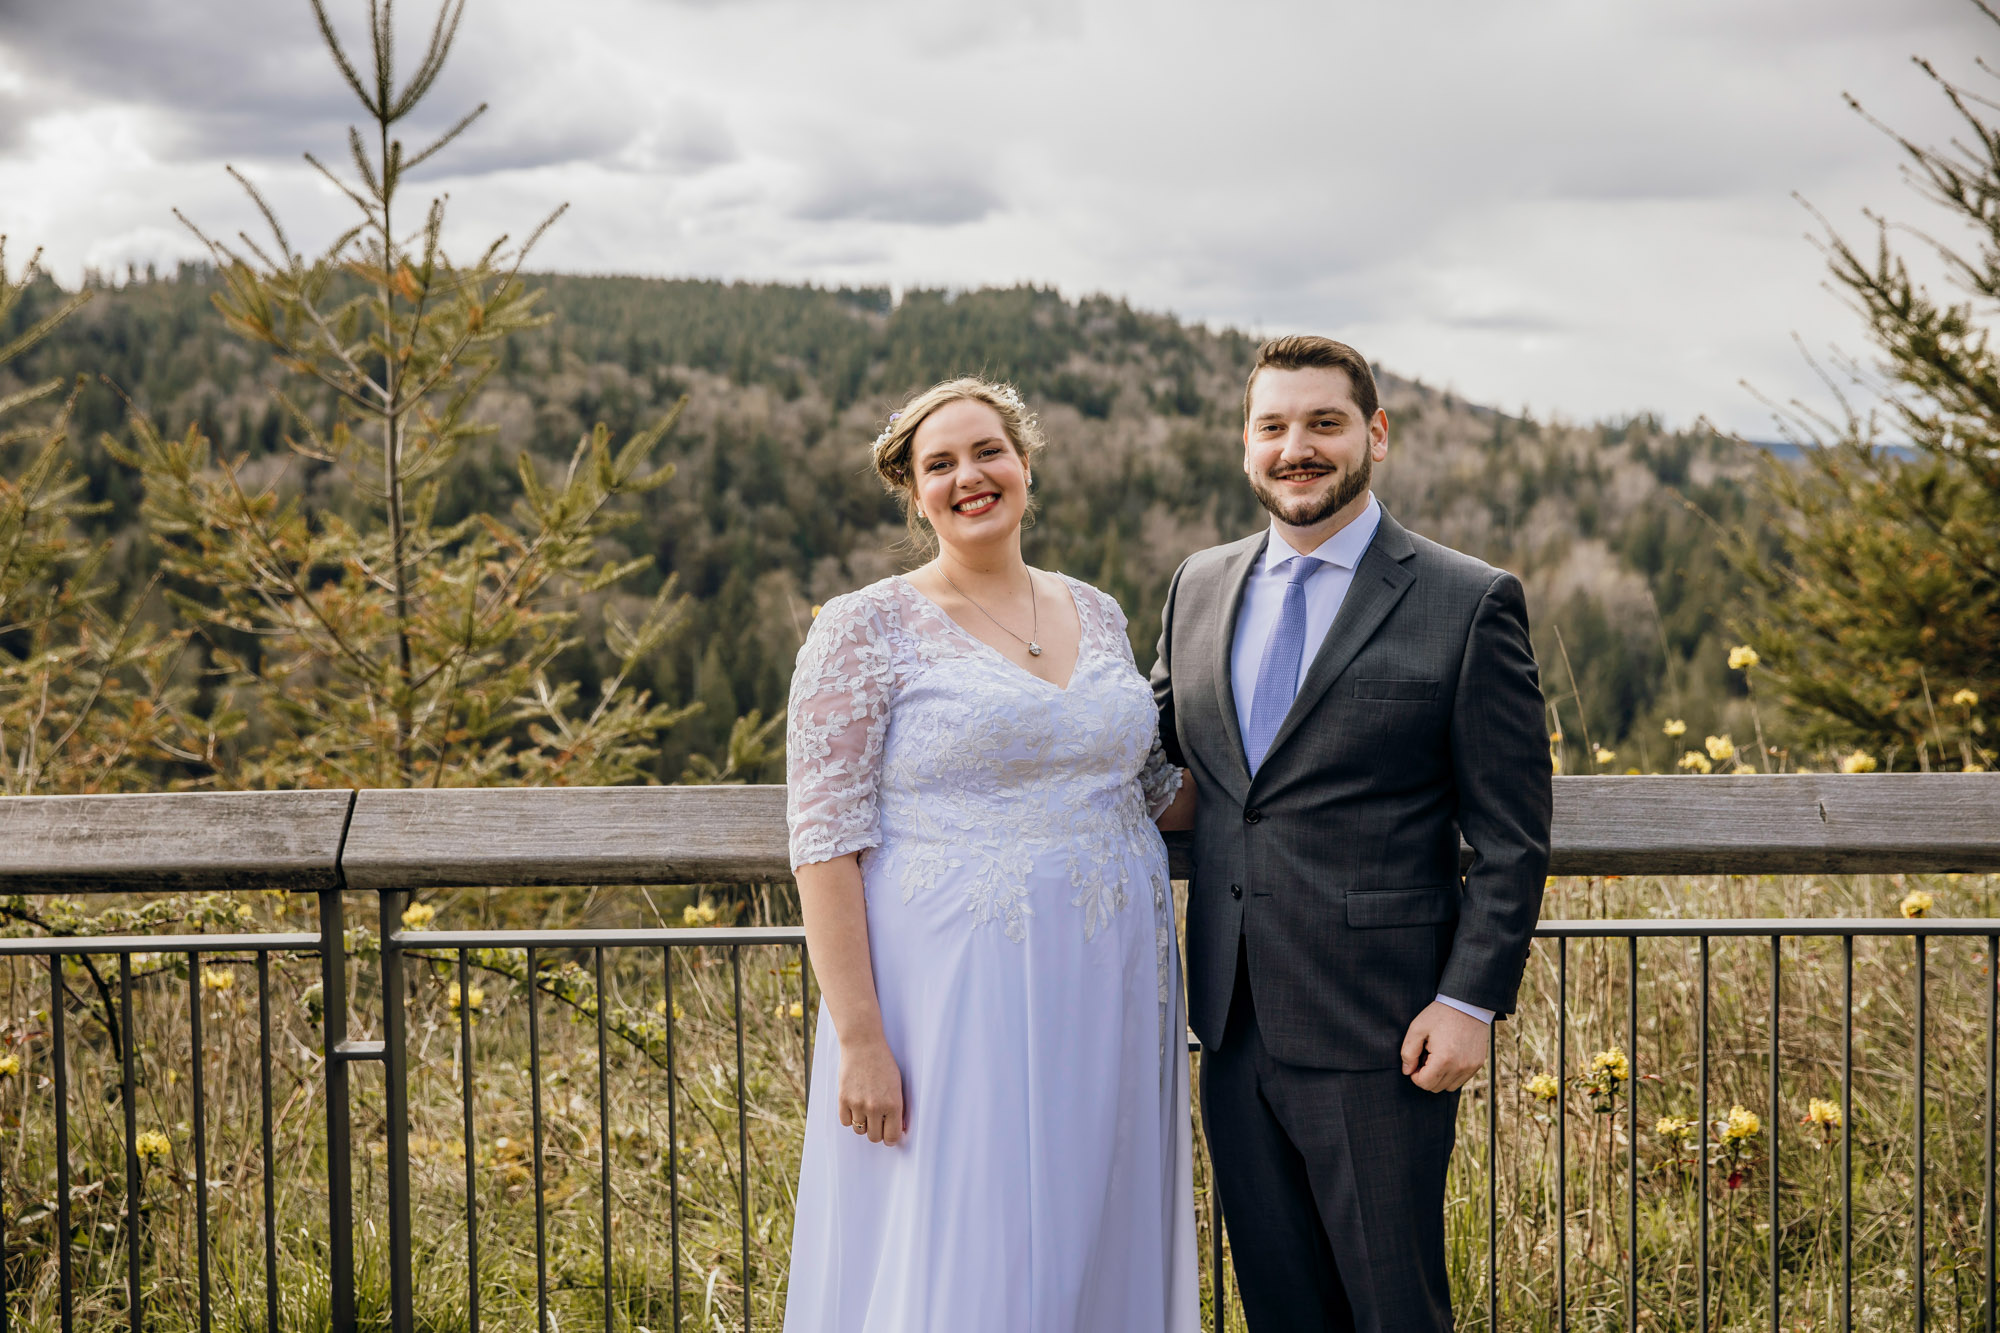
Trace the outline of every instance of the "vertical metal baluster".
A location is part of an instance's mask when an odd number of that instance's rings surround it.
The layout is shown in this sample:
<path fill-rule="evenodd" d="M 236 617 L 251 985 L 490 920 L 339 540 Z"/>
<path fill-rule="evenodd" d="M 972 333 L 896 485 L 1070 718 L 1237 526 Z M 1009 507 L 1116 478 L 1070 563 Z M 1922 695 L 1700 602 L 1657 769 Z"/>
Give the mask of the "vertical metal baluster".
<path fill-rule="evenodd" d="M 802 1024 L 803 1075 L 806 1092 L 805 1100 L 809 1103 L 812 1071 L 812 1040 L 815 1018 L 810 995 L 809 960 L 806 946 L 803 942 L 799 945 Z"/>
<path fill-rule="evenodd" d="M 204 1047 L 201 1006 L 202 980 L 199 953 L 189 953 L 188 958 L 188 992 L 191 1050 L 191 1092 L 193 1127 L 193 1145 L 196 1179 L 195 1196 L 199 1327 L 202 1333 L 210 1333 L 212 1323 L 207 1221 L 208 1205 L 205 1129 Z"/>
<path fill-rule="evenodd" d="M 1920 934 L 1914 937 L 1916 953 L 1915 1128 L 1914 1211 L 1916 1327 L 1919 1333 L 1927 1326 L 1925 1211 L 1926 1167 L 1926 1108 L 1927 1092 L 1925 1083 L 1926 1045 L 1927 938 Z"/>
<path fill-rule="evenodd" d="M 354 1279 L 350 1066 L 337 1049 L 347 1040 L 346 965 L 343 892 L 337 888 L 319 893 L 319 915 L 327 1137 L 329 1325 L 338 1331 L 355 1328 L 357 1321 Z"/>
<path fill-rule="evenodd" d="M 1709 1333 L 1709 1233 L 1710 1229 L 1708 1169 L 1710 1056 L 1709 1052 L 1711 939 L 1704 934 L 1699 940 L 1700 976 L 1698 1051 L 1699 1077 L 1698 1104 L 1699 1127 L 1698 1152 L 1699 1238 L 1700 1259 L 1698 1273 L 1698 1333 Z"/>
<path fill-rule="evenodd" d="M 409 897 L 405 892 L 383 890 L 379 895 L 380 982 L 383 1017 L 383 1063 L 387 1141 L 386 1170 L 391 1333 L 414 1333 L 414 1290 L 409 1138 L 407 1028 L 401 916 Z"/>
<path fill-rule="evenodd" d="M 1771 1333 L 1781 1333 L 1779 1190 L 1779 1141 L 1781 980 L 1780 973 L 1781 936 L 1773 935 L 1770 939 L 1769 963 L 1771 1002 L 1769 1041 L 1769 1231 L 1768 1251 L 1769 1275 L 1769 1319 Z"/>
<path fill-rule="evenodd" d="M 143 1326 L 141 1286 L 141 1200 L 142 1178 L 137 1149 L 135 1053 L 136 1035 L 133 1023 L 131 957 L 130 952 L 120 954 L 121 1070 L 121 1096 L 125 1131 L 127 1242 L 128 1253 L 127 1290 L 130 1325 L 134 1333 L 141 1333 Z"/>
<path fill-rule="evenodd" d="M 266 1316 L 268 1333 L 279 1333 L 279 1304 L 277 1279 L 273 1101 L 268 950 L 259 950 L 256 955 L 259 1001 L 259 1026 L 261 1164 L 264 1235 Z"/>
<path fill-rule="evenodd" d="M 1497 1171 L 1497 1131 L 1498 1103 L 1497 1020 L 1488 1024 L 1488 1133 L 1487 1137 L 1488 1271 L 1488 1333 L 1496 1333 L 1499 1327 L 1498 1300 Z"/>
<path fill-rule="evenodd" d="M 1852 1133 L 1853 1112 L 1852 1095 L 1854 937 L 1850 934 L 1843 937 L 1843 1045 L 1842 1068 L 1842 1249 L 1843 1263 L 1842 1286 L 1842 1333 L 1852 1333 L 1853 1234 Z"/>
<path fill-rule="evenodd" d="M 1558 940 L 1558 1066 L 1557 1211 L 1558 1232 L 1557 1253 L 1558 1328 L 1564 1333 L 1568 1330 L 1567 1281 L 1566 1122 L 1568 1081 L 1567 1042 L 1567 935 Z"/>
<path fill-rule="evenodd" d="M 735 999 L 736 1057 L 736 1091 L 739 1150 L 738 1190 L 745 1333 L 752 1327 L 752 1294 L 748 1192 L 747 1111 L 745 1104 L 745 1058 L 744 1033 L 745 1021 L 741 961 L 741 946 L 732 946 L 730 951 Z"/>
<path fill-rule="evenodd" d="M 475 1083 L 473 1068 L 472 1011 L 467 950 L 461 949 L 456 953 L 459 988 L 459 1030 L 461 1057 L 461 1085 L 465 1174 L 465 1203 L 467 1234 L 468 1293 L 468 1333 L 478 1333 L 480 1327 L 476 1192 Z"/>
<path fill-rule="evenodd" d="M 1212 1274 L 1212 1333 L 1225 1333 L 1227 1305 L 1227 1278 L 1225 1266 L 1223 1221 L 1212 1153 L 1208 1152 L 1208 1131 L 1204 1121 L 1202 1149 L 1207 1159 L 1208 1205 L 1210 1224 L 1210 1258 Z M 1210 1056 L 1204 1048 L 1200 1058 L 1205 1062 Z"/>
<path fill-rule="evenodd" d="M 595 977 L 597 994 L 597 1046 L 600 1131 L 601 1256 L 603 1297 L 603 1324 L 605 1333 L 612 1333 L 613 1305 L 612 1279 L 610 1155 L 610 1136 L 607 1073 L 607 1008 L 609 1000 L 605 984 L 604 949 L 600 946 L 594 950 Z"/>
<path fill-rule="evenodd" d="M 70 1179 L 65 994 L 62 978 L 62 956 L 50 954 L 53 1097 L 55 1101 L 59 1308 L 61 1333 L 73 1333 L 72 1250 L 70 1204 Z"/>
<path fill-rule="evenodd" d="M 1989 935 L 1987 939 L 1986 1028 L 1985 1046 L 1986 1066 L 1985 1112 L 1982 1127 L 1984 1165 L 1981 1207 L 1984 1255 L 1982 1301 L 1986 1314 L 1986 1333 L 1995 1333 L 1995 1156 L 1994 1123 L 1996 1111 L 1996 1074 L 2000 1074 L 2000 1066 L 1996 1066 L 1996 1037 L 2000 1035 L 2000 985 L 1996 985 L 1996 950 L 2000 950 L 2000 935 Z"/>
<path fill-rule="evenodd" d="M 10 1323 L 6 1258 L 7 1254 L 6 1238 L 7 1234 L 5 1208 L 0 1206 L 0 1333 L 8 1333 Z M 26 1099 L 24 1094 L 22 1110 L 17 1123 L 18 1134 L 24 1139 L 28 1120 L 26 1109 Z M 0 1200 L 4 1200 L 5 1195 L 4 1188 L 0 1188 Z M 10 984 L 14 974 L 10 964 Z"/>
<path fill-rule="evenodd" d="M 1628 1188 L 1627 1211 L 1628 1268 L 1626 1300 L 1628 1329 L 1638 1329 L 1638 1262 L 1639 1252 L 1638 1229 L 1638 1049 L 1637 1045 L 1639 968 L 1637 935 L 1627 937 L 1628 971 L 1627 1045 L 1630 1078 L 1628 1082 Z"/>
<path fill-rule="evenodd" d="M 663 946 L 664 999 L 666 1027 L 667 1109 L 669 1136 L 668 1165 L 670 1208 L 670 1239 L 672 1287 L 671 1302 L 674 1333 L 679 1333 L 681 1325 L 681 1248 L 679 1244 L 678 1152 L 676 1100 L 675 1019 L 672 977 L 672 945 Z"/>
<path fill-rule="evenodd" d="M 549 1333 L 545 1200 L 544 1186 L 541 1069 L 539 1054 L 538 982 L 538 950 L 530 946 L 525 952 L 529 985 L 528 1006 L 530 1052 L 532 1149 L 535 1202 L 535 1240 L 537 1279 L 537 1333 Z"/>

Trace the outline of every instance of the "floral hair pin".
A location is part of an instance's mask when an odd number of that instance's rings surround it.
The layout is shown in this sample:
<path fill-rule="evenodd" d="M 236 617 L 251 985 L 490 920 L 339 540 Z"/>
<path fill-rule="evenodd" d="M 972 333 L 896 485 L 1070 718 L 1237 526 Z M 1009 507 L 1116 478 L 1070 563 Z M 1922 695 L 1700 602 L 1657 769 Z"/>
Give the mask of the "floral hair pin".
<path fill-rule="evenodd" d="M 895 429 L 895 424 L 903 414 L 899 411 L 891 414 L 888 418 L 888 424 L 876 438 L 872 447 L 877 453 L 888 443 Z"/>

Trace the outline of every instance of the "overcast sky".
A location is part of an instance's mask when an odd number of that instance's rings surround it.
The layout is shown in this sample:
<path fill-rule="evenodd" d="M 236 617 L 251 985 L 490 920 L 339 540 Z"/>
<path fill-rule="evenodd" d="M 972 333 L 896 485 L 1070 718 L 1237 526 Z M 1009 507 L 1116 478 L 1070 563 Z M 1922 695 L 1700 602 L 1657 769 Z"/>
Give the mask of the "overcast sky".
<path fill-rule="evenodd" d="M 1859 235 L 1864 205 L 1929 220 L 1899 179 L 1897 150 L 1842 103 L 1846 91 L 1898 128 L 1935 140 L 1953 129 L 1939 96 L 1909 58 L 1921 52 L 1963 78 L 2000 37 L 1967 0 L 1231 0 L 471 0 L 447 74 L 427 105 L 433 127 L 484 99 L 494 110 L 420 177 L 424 192 L 447 191 L 460 245 L 524 231 L 559 201 L 573 206 L 537 254 L 537 268 L 908 286 L 1034 282 L 1260 332 L 1314 330 L 1349 339 L 1385 367 L 1502 407 L 1583 420 L 1649 411 L 1770 436 L 1769 415 L 1741 385 L 1823 399 L 1794 340 L 1859 349 L 1858 325 L 1827 291 L 1796 192 Z M 344 206 L 300 162 L 303 149 L 337 159 L 356 106 L 322 51 L 305 0 L 0 0 L 0 225 L 15 265 L 37 244 L 58 277 L 197 254 L 172 205 L 225 236 L 254 217 L 222 170 L 231 162 L 268 190 L 303 243 L 328 237 Z M 413 54 L 430 5 L 404 0 L 405 48 Z M 361 0 L 329 0 L 351 20 Z"/>

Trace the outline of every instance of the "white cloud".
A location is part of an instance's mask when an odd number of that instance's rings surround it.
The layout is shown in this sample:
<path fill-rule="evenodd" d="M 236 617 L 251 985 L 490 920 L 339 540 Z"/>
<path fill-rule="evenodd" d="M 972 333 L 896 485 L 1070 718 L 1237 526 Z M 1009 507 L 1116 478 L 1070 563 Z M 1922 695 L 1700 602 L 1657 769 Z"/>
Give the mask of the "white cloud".
<path fill-rule="evenodd" d="M 1825 291 L 1795 189 L 1847 226 L 1865 203 L 1908 216 L 1922 211 L 1896 181 L 1896 151 L 1841 104 L 1843 90 L 1922 138 L 1948 133 L 1940 98 L 1906 60 L 1923 51 L 1962 75 L 2000 36 L 1966 0 L 1777 0 L 1618 7 L 1595 0 L 1524 0 L 1517 4 L 1165 0 L 753 0 L 577 0 L 556 20 L 534 0 L 472 0 L 458 47 L 411 143 L 484 99 L 494 108 L 422 181 L 453 196 L 450 234 L 460 246 L 528 227 L 563 199 L 574 205 L 537 262 L 582 270 L 899 284 L 1035 281 L 1262 330 L 1313 328 L 1345 335 L 1390 367 L 1495 403 L 1586 417 L 1649 410 L 1763 432 L 1765 414 L 1737 382 L 1746 377 L 1777 398 L 1814 390 L 1791 339 L 1857 341 L 1852 319 Z M 244 164 L 312 242 L 332 233 L 337 215 L 296 154 L 342 157 L 347 100 L 302 7 L 255 0 L 103 1 L 0 10 L 0 96 L 37 114 L 0 141 L 0 229 L 46 249 L 57 273 L 191 252 L 167 214 L 172 202 L 224 235 L 253 219 L 220 168 Z M 408 59 L 422 15 L 409 5 Z"/>

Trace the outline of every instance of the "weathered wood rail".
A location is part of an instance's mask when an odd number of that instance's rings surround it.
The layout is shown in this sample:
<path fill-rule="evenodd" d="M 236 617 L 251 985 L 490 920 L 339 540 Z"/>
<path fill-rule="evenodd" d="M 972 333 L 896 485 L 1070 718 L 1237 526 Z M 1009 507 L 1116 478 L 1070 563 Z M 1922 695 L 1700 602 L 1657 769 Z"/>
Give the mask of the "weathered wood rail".
<path fill-rule="evenodd" d="M 788 877 L 782 786 L 313 791 L 32 797 L 0 799 L 0 892 L 195 891 L 264 887 L 409 891 L 435 887 L 623 883 L 753 882 Z M 1955 872 L 2000 872 L 2000 774 L 1900 774 L 1862 775 L 1558 777 L 1551 872 L 1561 875 Z"/>

